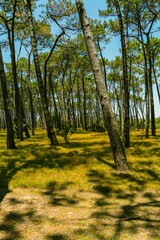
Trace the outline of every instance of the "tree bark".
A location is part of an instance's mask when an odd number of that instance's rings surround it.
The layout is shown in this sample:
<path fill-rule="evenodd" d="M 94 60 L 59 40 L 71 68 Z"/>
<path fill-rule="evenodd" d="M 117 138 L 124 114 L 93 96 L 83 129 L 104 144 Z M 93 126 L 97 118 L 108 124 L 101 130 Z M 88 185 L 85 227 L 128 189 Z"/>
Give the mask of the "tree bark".
<path fill-rule="evenodd" d="M 87 120 L 86 105 L 86 93 L 85 84 L 84 75 L 82 72 L 82 84 L 84 96 L 83 104 L 84 118 L 84 127 L 86 131 L 88 130 L 87 127 Z"/>
<path fill-rule="evenodd" d="M 146 54 L 145 45 L 144 43 L 142 31 L 143 31 L 140 20 L 140 13 L 138 9 L 138 6 L 136 10 L 137 12 L 137 14 L 138 26 L 140 34 L 142 47 L 144 60 L 144 67 L 145 83 L 145 91 L 146 107 L 146 114 L 145 131 L 145 137 L 148 138 L 149 136 L 149 88 L 148 79 L 147 62 L 147 58 Z"/>
<path fill-rule="evenodd" d="M 77 76 L 77 102 L 78 114 L 79 118 L 78 116 L 79 120 L 78 124 L 80 129 L 81 127 L 83 129 L 84 128 L 83 119 L 82 110 L 81 95 L 80 97 L 81 93 L 80 95 L 80 89 L 79 76 Z"/>
<path fill-rule="evenodd" d="M 2 90 L 3 98 L 4 108 L 6 120 L 7 128 L 7 148 L 10 149 L 14 149 L 16 148 L 14 140 L 14 134 L 12 120 L 10 111 L 8 105 L 8 94 L 6 80 L 4 69 L 3 61 L 2 57 L 1 46 L 0 47 L 0 77 Z"/>
<path fill-rule="evenodd" d="M 128 166 L 124 149 L 118 130 L 114 115 L 112 111 L 111 105 L 110 103 L 108 94 L 102 72 L 96 48 L 93 40 L 93 36 L 90 29 L 89 23 L 85 9 L 83 2 L 83 0 L 76 0 L 77 9 L 79 14 L 80 21 L 83 31 L 83 33 L 85 40 L 91 63 L 92 69 L 95 79 L 102 107 L 103 114 L 106 128 L 108 132 L 109 135 L 114 158 L 116 169 L 122 171 L 128 170 Z"/>
<path fill-rule="evenodd" d="M 125 41 L 124 26 L 121 12 L 119 2 L 118 0 L 114 0 L 113 4 L 115 5 L 117 13 L 120 29 L 121 41 L 122 51 L 123 69 L 123 73 L 124 91 L 124 102 L 125 110 L 124 127 L 124 135 L 125 147 L 129 147 L 130 145 L 130 129 L 129 112 L 129 85 L 128 81 L 127 66 L 127 60 L 126 45 Z"/>
<path fill-rule="evenodd" d="M 61 130 L 61 122 L 59 118 L 59 115 L 57 105 L 55 98 L 55 94 L 52 81 L 52 74 L 50 71 L 49 78 L 49 84 L 52 94 L 54 106 L 54 109 L 56 117 L 56 124 L 58 129 Z"/>
<path fill-rule="evenodd" d="M 51 121 L 51 118 L 48 107 L 48 102 L 43 81 L 40 68 L 39 59 L 37 48 L 37 44 L 35 34 L 35 30 L 34 30 L 32 14 L 31 9 L 31 1 L 29 0 L 24 0 L 25 5 L 26 3 L 27 8 L 28 20 L 30 33 L 32 49 L 33 51 L 34 59 L 36 74 L 38 82 L 39 90 L 40 92 L 42 105 L 44 113 L 47 130 L 48 136 L 48 138 L 50 138 L 51 145 L 57 145 L 58 143 L 53 127 L 53 125 Z"/>
<path fill-rule="evenodd" d="M 104 74 L 104 78 L 107 90 L 108 90 L 107 81 L 107 75 L 106 71 L 105 60 L 103 56 L 99 41 L 98 39 L 97 41 L 98 47 L 99 49 L 102 62 Z"/>
<path fill-rule="evenodd" d="M 8 30 L 9 42 L 11 52 L 12 70 L 13 77 L 14 81 L 15 91 L 15 104 L 17 120 L 19 127 L 19 134 L 20 140 L 23 140 L 23 131 L 24 129 L 27 138 L 30 138 L 29 130 L 28 129 L 24 112 L 22 101 L 19 90 L 17 78 L 17 68 L 15 54 L 15 35 L 14 33 L 15 17 L 17 2 L 17 0 L 14 1 L 13 10 L 13 17 L 12 19 L 11 32 L 8 26 Z"/>
<path fill-rule="evenodd" d="M 152 63 L 153 61 L 152 66 L 153 70 L 154 78 L 156 85 L 157 92 L 159 101 L 160 104 L 160 92 L 158 83 L 156 73 L 154 61 L 154 56 L 152 56 Z"/>
<path fill-rule="evenodd" d="M 155 120 L 154 102 L 153 94 L 152 81 L 152 63 L 151 54 L 150 45 L 149 32 L 147 35 L 147 52 L 148 56 L 149 68 L 149 79 L 148 77 L 149 81 L 149 86 L 150 98 L 151 114 L 151 124 L 152 136 L 155 136 L 156 135 Z"/>
<path fill-rule="evenodd" d="M 35 135 L 35 117 L 33 104 L 33 100 L 31 88 L 30 79 L 30 57 L 31 53 L 30 51 L 28 58 L 28 66 L 27 81 L 28 88 L 29 100 L 30 105 L 31 117 L 31 123 L 32 135 Z"/>

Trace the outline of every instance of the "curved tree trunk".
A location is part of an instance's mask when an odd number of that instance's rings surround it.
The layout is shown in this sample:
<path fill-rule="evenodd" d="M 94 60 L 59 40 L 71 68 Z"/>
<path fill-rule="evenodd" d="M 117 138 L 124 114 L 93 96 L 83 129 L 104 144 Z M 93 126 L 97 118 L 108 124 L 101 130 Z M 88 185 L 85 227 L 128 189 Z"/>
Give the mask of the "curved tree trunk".
<path fill-rule="evenodd" d="M 93 73 L 96 81 L 97 88 L 101 102 L 104 119 L 106 128 L 108 132 L 110 139 L 111 145 L 113 152 L 116 169 L 119 170 L 123 171 L 128 170 L 128 166 L 122 142 L 119 134 L 118 129 L 109 99 L 109 97 L 104 80 L 100 64 L 96 48 L 93 40 L 93 36 L 90 29 L 89 23 L 86 12 L 84 7 L 83 0 L 76 0 L 77 9 L 78 11 L 81 24 L 86 44 L 90 59 Z"/>

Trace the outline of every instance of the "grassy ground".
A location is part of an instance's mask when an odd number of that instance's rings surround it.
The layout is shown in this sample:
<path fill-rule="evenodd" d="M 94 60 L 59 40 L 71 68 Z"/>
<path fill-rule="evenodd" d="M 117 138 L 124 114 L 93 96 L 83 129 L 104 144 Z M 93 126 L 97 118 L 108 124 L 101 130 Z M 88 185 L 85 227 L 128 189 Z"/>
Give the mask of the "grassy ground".
<path fill-rule="evenodd" d="M 100 240 L 107 239 L 113 239 L 118 240 L 127 239 L 156 240 L 160 239 L 160 186 L 159 182 L 160 170 L 160 131 L 157 129 L 157 136 L 146 140 L 142 131 L 135 131 L 131 133 L 131 147 L 126 150 L 127 157 L 130 168 L 129 172 L 116 172 L 114 166 L 112 154 L 109 142 L 108 135 L 103 133 L 77 133 L 71 136 L 70 145 L 66 144 L 62 138 L 58 136 L 59 146 L 55 147 L 50 147 L 45 131 L 38 130 L 35 136 L 22 142 L 17 141 L 17 150 L 6 150 L 6 133 L 2 132 L 0 134 L 0 230 L 0 239 L 6 240 L 13 239 L 25 239 L 29 240 L 38 239 L 52 239 L 59 240 L 72 239 L 78 240 L 96 239 Z"/>

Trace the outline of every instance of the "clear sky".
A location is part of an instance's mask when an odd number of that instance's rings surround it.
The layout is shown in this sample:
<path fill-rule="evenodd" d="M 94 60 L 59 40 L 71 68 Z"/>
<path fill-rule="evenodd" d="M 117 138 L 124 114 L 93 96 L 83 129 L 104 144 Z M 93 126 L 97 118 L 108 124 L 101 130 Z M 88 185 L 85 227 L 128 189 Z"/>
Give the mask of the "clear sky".
<path fill-rule="evenodd" d="M 101 17 L 100 19 L 99 15 L 98 10 L 101 10 L 106 9 L 106 0 L 85 0 L 83 1 L 85 6 L 88 17 L 92 18 L 93 19 L 98 19 L 103 21 L 104 18 Z M 104 56 L 109 60 L 113 60 L 115 57 L 116 56 L 120 55 L 120 51 L 119 50 L 121 47 L 120 42 L 120 38 L 118 37 L 112 37 L 111 42 L 105 46 L 105 48 L 103 52 Z M 72 0 L 72 2 L 74 2 L 76 1 Z"/>

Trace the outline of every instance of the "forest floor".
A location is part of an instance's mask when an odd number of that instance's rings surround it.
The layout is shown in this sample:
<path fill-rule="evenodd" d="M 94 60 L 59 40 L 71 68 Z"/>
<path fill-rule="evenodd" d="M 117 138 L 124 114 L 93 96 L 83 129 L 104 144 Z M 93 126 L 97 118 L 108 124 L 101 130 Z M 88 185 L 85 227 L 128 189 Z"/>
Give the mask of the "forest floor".
<path fill-rule="evenodd" d="M 17 150 L 7 150 L 5 141 L 6 137 L 6 132 L 0 131 L 0 240 L 14 240 L 18 239 L 25 240 L 45 240 L 49 239 L 62 240 L 146 240 L 160 240 L 160 234 L 160 140 L 160 130 L 157 130 L 157 136 L 146 140 L 143 131 L 135 131 L 131 132 L 131 147 L 126 150 L 127 157 L 130 169 L 128 172 L 117 172 L 114 167 L 114 162 L 109 142 L 108 135 L 104 133 L 92 133 L 78 132 L 72 135 L 68 146 L 62 137 L 58 136 L 59 144 L 57 147 L 50 147 L 46 134 L 44 130 L 37 130 L 35 136 L 22 142 L 16 141 Z"/>

